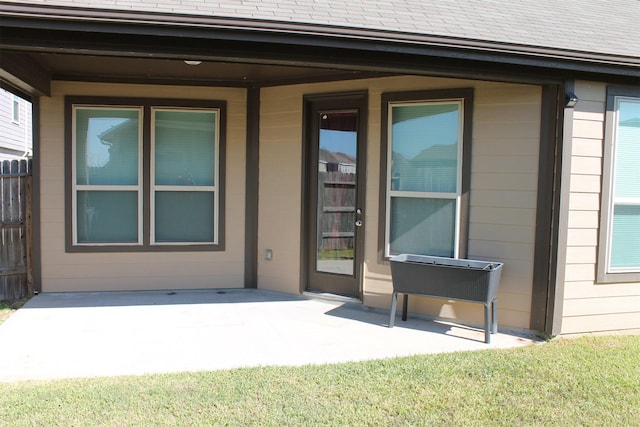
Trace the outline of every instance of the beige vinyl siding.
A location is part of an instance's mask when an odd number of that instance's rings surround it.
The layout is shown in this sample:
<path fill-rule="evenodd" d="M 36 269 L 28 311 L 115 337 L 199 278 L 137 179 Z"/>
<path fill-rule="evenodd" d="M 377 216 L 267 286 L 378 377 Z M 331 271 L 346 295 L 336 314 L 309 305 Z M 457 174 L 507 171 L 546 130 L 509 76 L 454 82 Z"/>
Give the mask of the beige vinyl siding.
<path fill-rule="evenodd" d="M 302 99 L 299 93 L 291 91 L 286 88 L 270 88 L 261 90 L 260 145 L 259 175 L 258 268 L 258 288 L 293 293 L 300 292 L 300 255 L 302 148 L 301 144 L 302 134 Z M 262 255 L 265 249 L 273 250 L 273 260 L 265 261 Z"/>
<path fill-rule="evenodd" d="M 369 94 L 365 231 L 364 305 L 388 309 L 392 289 L 389 264 L 378 262 L 378 212 L 380 193 L 380 162 L 381 96 L 383 92 L 441 89 L 474 88 L 473 126 L 469 258 L 504 261 L 505 265 L 498 298 L 498 316 L 501 327 L 529 328 L 533 271 L 541 97 L 541 88 L 537 86 L 404 76 L 334 83 L 323 83 L 267 88 L 261 90 L 260 174 L 258 253 L 258 284 L 260 288 L 295 293 L 300 291 L 300 251 L 302 151 L 302 104 L 304 95 L 346 91 L 367 90 Z M 410 310 L 434 317 L 454 318 L 479 324 L 484 320 L 481 305 L 417 297 L 412 297 Z M 266 261 L 262 255 L 265 249 L 273 249 L 273 261 Z"/>
<path fill-rule="evenodd" d="M 570 143 L 570 182 L 562 183 L 569 186 L 568 221 L 566 229 L 561 229 L 567 244 L 566 248 L 559 248 L 566 261 L 563 277 L 559 278 L 563 290 L 561 334 L 566 334 L 640 328 L 640 283 L 614 283 L 600 284 L 596 282 L 596 274 L 601 192 L 605 110 L 607 89 L 605 84 L 581 81 L 576 83 L 575 92 L 580 100 L 573 110 L 573 122 L 566 124 L 573 137 Z"/>
<path fill-rule="evenodd" d="M 41 98 L 41 146 L 40 150 L 41 176 L 40 194 L 41 200 L 41 242 L 42 288 L 43 292 L 167 289 L 228 288 L 244 286 L 244 212 L 246 132 L 246 94 L 244 89 L 86 83 L 64 82 L 52 82 L 52 96 Z M 226 180 L 225 219 L 225 250 L 220 252 L 106 253 L 65 253 L 64 156 L 64 95 L 92 96 L 168 98 L 227 100 Z"/>
<path fill-rule="evenodd" d="M 498 317 L 500 324 L 523 328 L 529 328 L 535 237 L 540 126 L 541 91 L 540 87 L 493 84 L 476 89 L 474 110 L 469 241 L 469 258 L 501 261 L 505 263 L 498 298 Z M 481 313 L 476 313 L 477 319 L 481 318 Z"/>

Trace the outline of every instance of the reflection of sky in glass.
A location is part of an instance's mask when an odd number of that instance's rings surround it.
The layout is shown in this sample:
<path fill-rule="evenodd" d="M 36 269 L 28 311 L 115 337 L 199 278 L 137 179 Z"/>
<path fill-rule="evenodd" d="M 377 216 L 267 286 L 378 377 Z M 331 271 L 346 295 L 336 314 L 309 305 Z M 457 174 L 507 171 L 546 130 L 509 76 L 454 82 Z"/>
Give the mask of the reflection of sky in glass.
<path fill-rule="evenodd" d="M 640 121 L 640 102 L 636 101 L 624 100 L 620 102 L 619 111 L 619 121 L 622 123 L 631 120 L 635 120 Z M 640 123 L 636 123 L 635 126 L 640 126 Z"/>
<path fill-rule="evenodd" d="M 321 129 L 320 132 L 320 149 L 324 149 L 333 152 L 346 154 L 352 157 L 356 157 L 356 148 L 357 132 L 353 131 L 344 131 Z"/>
<path fill-rule="evenodd" d="M 453 145 L 457 144 L 458 136 L 458 111 L 452 111 L 443 113 L 431 115 L 403 121 L 393 124 L 392 134 L 393 146 L 393 151 L 401 154 L 404 158 L 409 159 L 414 157 L 424 150 L 434 145 Z"/>
<path fill-rule="evenodd" d="M 640 102 L 631 100 L 621 100 L 619 104 L 619 125 L 617 130 L 616 141 L 615 168 L 614 191 L 614 197 L 640 198 L 640 180 L 637 179 L 638 161 L 640 158 Z"/>
<path fill-rule="evenodd" d="M 87 150 L 86 159 L 88 167 L 103 167 L 109 160 L 109 145 L 103 144 L 98 136 L 114 127 L 120 125 L 129 120 L 126 118 L 121 118 L 93 117 L 89 119 L 87 134 Z"/>

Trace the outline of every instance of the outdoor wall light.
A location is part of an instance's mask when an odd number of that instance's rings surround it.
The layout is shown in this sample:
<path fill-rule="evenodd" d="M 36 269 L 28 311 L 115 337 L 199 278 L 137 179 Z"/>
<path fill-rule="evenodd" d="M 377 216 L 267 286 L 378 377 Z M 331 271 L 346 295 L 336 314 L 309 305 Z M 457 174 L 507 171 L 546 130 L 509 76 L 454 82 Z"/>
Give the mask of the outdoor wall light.
<path fill-rule="evenodd" d="M 184 60 L 184 63 L 188 65 L 195 66 L 199 65 L 203 62 L 202 61 L 194 60 Z"/>
<path fill-rule="evenodd" d="M 579 98 L 572 92 L 567 92 L 565 96 L 565 107 L 570 108 L 576 107 L 575 106 L 579 100 Z"/>

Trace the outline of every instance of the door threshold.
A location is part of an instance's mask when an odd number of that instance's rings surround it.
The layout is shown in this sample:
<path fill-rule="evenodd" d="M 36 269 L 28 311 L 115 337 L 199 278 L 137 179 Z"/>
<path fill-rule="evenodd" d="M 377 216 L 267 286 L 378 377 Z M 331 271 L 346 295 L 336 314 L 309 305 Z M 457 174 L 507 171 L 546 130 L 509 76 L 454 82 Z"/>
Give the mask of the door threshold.
<path fill-rule="evenodd" d="M 360 298 L 341 295 L 319 291 L 303 291 L 302 295 L 311 299 L 316 299 L 325 301 L 329 302 L 342 303 L 361 303 Z"/>

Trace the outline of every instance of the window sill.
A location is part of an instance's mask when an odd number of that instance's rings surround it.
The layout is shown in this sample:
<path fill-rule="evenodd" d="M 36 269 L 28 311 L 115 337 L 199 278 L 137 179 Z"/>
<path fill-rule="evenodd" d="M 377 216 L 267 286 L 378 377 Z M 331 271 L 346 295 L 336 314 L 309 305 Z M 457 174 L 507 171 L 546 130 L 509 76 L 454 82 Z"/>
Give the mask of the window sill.
<path fill-rule="evenodd" d="M 224 246 L 219 244 L 193 244 L 169 245 L 165 244 L 163 245 L 144 246 L 140 245 L 104 245 L 100 246 L 78 245 L 69 245 L 65 248 L 67 253 L 131 253 L 138 252 L 142 253 L 165 252 L 219 252 L 225 250 Z"/>
<path fill-rule="evenodd" d="M 605 273 L 605 272 L 598 271 L 597 284 L 604 284 L 602 285 L 610 284 L 625 283 L 636 282 L 640 283 L 640 271 L 636 272 Z"/>

